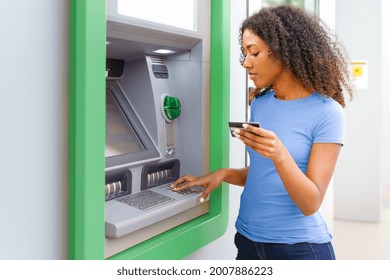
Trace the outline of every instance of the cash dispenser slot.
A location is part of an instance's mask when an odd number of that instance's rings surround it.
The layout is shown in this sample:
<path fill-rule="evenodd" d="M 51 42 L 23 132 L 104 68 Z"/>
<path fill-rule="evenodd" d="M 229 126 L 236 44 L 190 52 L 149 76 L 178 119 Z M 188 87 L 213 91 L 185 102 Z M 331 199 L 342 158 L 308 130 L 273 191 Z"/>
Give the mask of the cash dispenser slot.
<path fill-rule="evenodd" d="M 120 197 L 131 193 L 132 178 L 132 174 L 130 170 L 127 170 L 122 172 L 113 174 L 106 176 L 105 189 L 105 199 L 106 201 Z"/>
<path fill-rule="evenodd" d="M 180 174 L 180 164 L 179 160 L 175 159 L 174 160 L 166 162 L 155 164 L 144 166 L 142 171 L 141 180 L 141 190 L 145 190 L 156 186 L 165 184 L 174 181 L 179 178 Z"/>

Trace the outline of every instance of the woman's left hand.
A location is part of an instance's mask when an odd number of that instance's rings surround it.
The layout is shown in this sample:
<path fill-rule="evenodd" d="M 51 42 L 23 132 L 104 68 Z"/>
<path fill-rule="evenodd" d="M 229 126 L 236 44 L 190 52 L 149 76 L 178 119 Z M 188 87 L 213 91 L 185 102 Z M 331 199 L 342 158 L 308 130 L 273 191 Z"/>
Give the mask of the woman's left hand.
<path fill-rule="evenodd" d="M 274 132 L 262 128 L 252 126 L 244 123 L 243 128 L 245 129 L 235 129 L 234 132 L 235 136 L 240 139 L 243 143 L 261 155 L 274 161 L 281 159 L 280 157 L 282 156 L 285 149 L 283 144 Z"/>

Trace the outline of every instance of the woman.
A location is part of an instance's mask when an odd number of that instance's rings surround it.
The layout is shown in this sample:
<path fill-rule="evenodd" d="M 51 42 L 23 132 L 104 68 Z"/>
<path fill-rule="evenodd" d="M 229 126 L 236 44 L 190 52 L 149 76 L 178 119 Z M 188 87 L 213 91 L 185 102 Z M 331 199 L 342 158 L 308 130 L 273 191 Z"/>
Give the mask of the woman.
<path fill-rule="evenodd" d="M 319 20 L 299 8 L 284 5 L 264 8 L 244 21 L 240 30 L 240 41 L 242 52 L 242 64 L 257 88 L 255 99 L 251 103 L 251 121 L 260 122 L 260 128 L 244 125 L 245 130 L 236 129 L 235 134 L 247 147 L 250 157 L 250 166 L 240 169 L 225 168 L 197 178 L 191 175 L 186 175 L 178 179 L 171 187 L 176 191 L 196 185 L 202 185 L 206 187 L 202 195 L 201 201 L 223 182 L 245 187 L 241 197 L 240 210 L 236 223 L 237 233 L 234 240 L 238 250 L 237 259 L 336 259 L 331 242 L 332 237 L 319 210 L 335 168 L 339 153 L 344 140 L 344 116 L 342 108 L 345 104 L 343 90 L 352 96 L 348 66 L 341 47 L 330 36 Z"/>

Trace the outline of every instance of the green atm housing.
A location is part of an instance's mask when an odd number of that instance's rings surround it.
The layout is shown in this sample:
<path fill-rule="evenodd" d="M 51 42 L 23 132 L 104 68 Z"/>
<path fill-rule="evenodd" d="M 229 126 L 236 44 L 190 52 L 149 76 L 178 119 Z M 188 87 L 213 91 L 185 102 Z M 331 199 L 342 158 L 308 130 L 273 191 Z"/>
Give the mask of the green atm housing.
<path fill-rule="evenodd" d="M 226 229 L 228 220 L 228 189 L 222 186 L 215 190 L 208 201 L 209 209 L 206 213 L 153 236 L 141 242 L 122 249 L 113 254 L 107 254 L 107 241 L 105 229 L 105 190 L 107 171 L 105 152 L 106 126 L 106 87 L 111 81 L 106 80 L 106 65 L 108 53 L 106 44 L 107 36 L 107 10 L 111 7 L 103 0 L 88 1 L 71 0 L 71 21 L 70 32 L 71 52 L 70 75 L 71 79 L 70 106 L 69 173 L 70 171 L 69 259 L 181 259 L 223 235 Z M 179 56 L 172 60 L 172 66 L 183 57 L 188 57 L 191 51 L 196 53 L 200 49 L 210 52 L 209 67 L 200 66 L 209 77 L 209 87 L 201 93 L 207 98 L 202 106 L 203 121 L 201 130 L 207 131 L 207 147 L 198 153 L 207 152 L 207 162 L 196 172 L 201 173 L 228 166 L 229 152 L 229 136 L 227 125 L 229 114 L 230 48 L 230 2 L 221 0 L 198 0 L 199 7 L 209 4 L 211 22 L 210 27 L 210 46 L 206 48 L 202 41 L 202 37 L 196 38 L 200 43 L 191 50 L 179 49 Z M 161 105 L 169 123 L 179 121 L 186 105 L 174 96 L 165 96 Z M 181 143 L 181 149 L 190 148 Z M 180 72 L 176 70 L 176 76 Z"/>

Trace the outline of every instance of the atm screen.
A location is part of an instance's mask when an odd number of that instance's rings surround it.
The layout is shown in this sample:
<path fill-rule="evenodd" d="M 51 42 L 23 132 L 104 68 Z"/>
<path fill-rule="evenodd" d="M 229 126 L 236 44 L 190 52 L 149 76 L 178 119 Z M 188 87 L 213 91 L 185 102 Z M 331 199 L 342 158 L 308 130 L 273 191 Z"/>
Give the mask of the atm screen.
<path fill-rule="evenodd" d="M 106 138 L 105 157 L 110 157 L 120 155 L 133 153 L 137 153 L 145 150 L 145 148 L 131 125 L 123 113 L 109 88 L 106 91 Z"/>
<path fill-rule="evenodd" d="M 146 129 L 139 119 L 132 106 L 117 82 L 107 81 L 106 94 L 106 143 L 105 148 L 106 170 L 111 170 L 116 169 L 125 165 L 131 165 L 147 161 L 152 161 L 160 159 L 160 153 Z"/>

